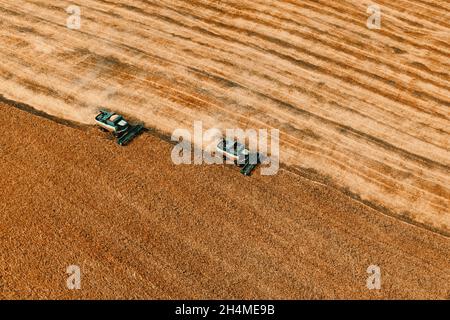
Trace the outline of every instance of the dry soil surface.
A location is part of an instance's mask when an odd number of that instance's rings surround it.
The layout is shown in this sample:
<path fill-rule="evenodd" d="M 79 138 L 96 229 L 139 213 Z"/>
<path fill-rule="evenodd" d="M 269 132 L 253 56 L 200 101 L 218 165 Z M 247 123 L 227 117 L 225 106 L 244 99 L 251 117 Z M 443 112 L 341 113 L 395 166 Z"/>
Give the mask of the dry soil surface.
<path fill-rule="evenodd" d="M 355 201 L 338 191 L 310 181 L 284 170 L 274 177 L 263 177 L 257 173 L 251 177 L 243 177 L 235 167 L 222 165 L 174 166 L 169 158 L 173 145 L 150 132 L 141 135 L 127 147 L 120 147 L 105 134 L 92 127 L 72 127 L 34 115 L 5 104 L 0 104 L 0 177 L 0 298 L 190 298 L 276 298 L 280 299 L 297 298 L 450 298 L 450 242 L 449 238 L 387 216 Z M 66 288 L 66 268 L 70 265 L 80 265 L 82 274 L 81 291 L 71 291 Z M 366 288 L 367 269 L 371 264 L 381 267 L 381 290 L 370 290 Z"/>

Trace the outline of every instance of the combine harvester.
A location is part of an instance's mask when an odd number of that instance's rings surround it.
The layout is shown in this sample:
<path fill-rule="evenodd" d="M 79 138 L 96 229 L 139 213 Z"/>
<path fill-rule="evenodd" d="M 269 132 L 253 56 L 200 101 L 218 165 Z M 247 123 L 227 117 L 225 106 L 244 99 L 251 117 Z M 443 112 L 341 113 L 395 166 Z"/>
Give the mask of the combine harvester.
<path fill-rule="evenodd" d="M 101 110 L 99 114 L 95 117 L 96 124 L 106 131 L 112 132 L 117 139 L 117 143 L 122 146 L 123 146 L 129 142 L 135 137 L 143 130 L 144 126 L 140 124 L 133 126 L 128 123 L 122 116 L 115 113 L 104 110 Z"/>
<path fill-rule="evenodd" d="M 216 152 L 221 155 L 222 155 L 225 160 L 229 159 L 233 160 L 235 164 L 241 167 L 240 173 L 246 176 L 250 176 L 253 171 L 257 166 L 260 162 L 260 153 L 251 153 L 245 146 L 234 140 L 229 140 L 222 138 L 219 142 L 216 148 Z"/>

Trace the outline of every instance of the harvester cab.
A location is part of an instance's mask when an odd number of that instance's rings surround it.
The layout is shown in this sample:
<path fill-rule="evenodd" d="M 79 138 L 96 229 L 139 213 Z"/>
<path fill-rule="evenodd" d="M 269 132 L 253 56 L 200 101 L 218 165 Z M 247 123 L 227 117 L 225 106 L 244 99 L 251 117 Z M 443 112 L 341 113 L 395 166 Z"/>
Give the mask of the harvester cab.
<path fill-rule="evenodd" d="M 101 110 L 99 114 L 95 117 L 96 124 L 102 128 L 107 131 L 112 132 L 117 139 L 117 143 L 122 146 L 129 142 L 140 133 L 143 129 L 143 125 L 139 124 L 134 126 L 130 125 L 122 116 L 115 113 L 104 110 Z"/>
<path fill-rule="evenodd" d="M 222 138 L 217 145 L 216 150 L 217 153 L 223 156 L 224 159 L 229 159 L 233 160 L 235 164 L 241 167 L 241 173 L 247 176 L 251 175 L 252 172 L 260 162 L 260 157 L 258 153 L 252 153 L 242 144 L 234 140 L 229 140 Z"/>

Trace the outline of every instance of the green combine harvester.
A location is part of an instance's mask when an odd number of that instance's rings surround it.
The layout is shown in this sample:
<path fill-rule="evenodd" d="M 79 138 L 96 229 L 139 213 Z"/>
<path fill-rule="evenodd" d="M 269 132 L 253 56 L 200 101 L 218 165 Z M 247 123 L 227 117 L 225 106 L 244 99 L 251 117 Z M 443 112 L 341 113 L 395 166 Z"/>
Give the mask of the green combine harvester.
<path fill-rule="evenodd" d="M 261 163 L 261 155 L 258 153 L 252 153 L 242 144 L 235 140 L 227 140 L 226 138 L 222 138 L 219 142 L 216 147 L 216 153 L 222 155 L 224 160 L 226 159 L 230 159 L 237 165 L 241 168 L 240 172 L 246 176 L 250 176 L 257 166 L 257 165 Z"/>
<path fill-rule="evenodd" d="M 143 130 L 144 126 L 140 124 L 133 126 L 128 123 L 122 116 L 115 113 L 104 110 L 100 110 L 100 113 L 95 117 L 96 124 L 106 131 L 112 132 L 117 139 L 117 143 L 122 146 L 126 145 L 129 142 L 135 137 Z"/>

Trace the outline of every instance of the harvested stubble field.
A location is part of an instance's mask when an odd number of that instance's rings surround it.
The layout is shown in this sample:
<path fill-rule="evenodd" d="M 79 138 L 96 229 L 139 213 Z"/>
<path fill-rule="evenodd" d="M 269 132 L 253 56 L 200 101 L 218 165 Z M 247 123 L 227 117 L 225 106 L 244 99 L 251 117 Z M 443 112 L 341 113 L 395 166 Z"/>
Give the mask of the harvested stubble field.
<path fill-rule="evenodd" d="M 81 0 L 77 1 L 25 0 L 0 0 L 0 82 L 1 108 L 7 119 L 0 124 L 2 172 L 0 286 L 5 297 L 153 297 L 160 298 L 233 297 L 258 298 L 351 297 L 358 298 L 449 297 L 450 173 L 450 41 L 449 4 L 439 0 L 377 0 L 382 10 L 382 29 L 368 30 L 366 8 L 372 1 L 358 0 L 231 0 L 221 1 L 199 0 Z M 205 128 L 275 128 L 280 130 L 281 159 L 286 169 L 276 176 L 244 179 L 232 168 L 217 166 L 173 166 L 170 161 L 170 145 L 153 135 L 144 135 L 123 150 L 89 127 L 100 105 L 127 114 L 166 134 L 177 128 L 192 128 L 193 121 L 202 120 Z M 64 288 L 65 267 L 72 262 L 82 264 L 85 290 L 70 294 Z M 365 287 L 366 267 L 378 263 L 383 269 L 383 291 L 371 292 Z M 56 123 L 10 108 L 15 100 L 55 117 Z M 74 4 L 81 7 L 81 30 L 67 29 L 67 8 Z M 61 118 L 83 124 L 74 126 Z"/>
<path fill-rule="evenodd" d="M 0 173 L 2 180 L 0 199 L 0 297 L 5 298 L 320 298 L 448 298 L 450 294 L 449 238 L 384 215 L 330 188 L 302 178 L 284 170 L 275 177 L 254 176 L 245 180 L 233 166 L 175 166 L 170 159 L 172 144 L 146 132 L 125 148 L 120 147 L 95 128 L 66 126 L 0 103 L 1 129 L 9 132 L 0 136 Z M 80 265 L 82 273 L 82 290 L 74 292 L 66 288 L 66 266 Z M 382 290 L 366 289 L 367 267 L 374 264 L 382 270 Z"/>

